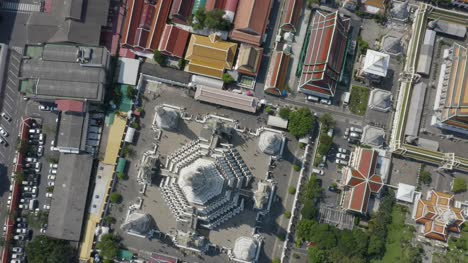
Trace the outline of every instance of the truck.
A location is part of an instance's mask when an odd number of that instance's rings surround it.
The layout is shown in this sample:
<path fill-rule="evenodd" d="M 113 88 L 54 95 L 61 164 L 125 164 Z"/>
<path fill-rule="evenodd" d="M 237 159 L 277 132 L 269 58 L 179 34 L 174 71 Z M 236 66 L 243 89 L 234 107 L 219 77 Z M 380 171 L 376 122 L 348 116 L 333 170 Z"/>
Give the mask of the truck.
<path fill-rule="evenodd" d="M 352 132 L 359 133 L 363 133 L 363 130 L 360 128 L 355 127 L 351 127 L 350 130 Z"/>

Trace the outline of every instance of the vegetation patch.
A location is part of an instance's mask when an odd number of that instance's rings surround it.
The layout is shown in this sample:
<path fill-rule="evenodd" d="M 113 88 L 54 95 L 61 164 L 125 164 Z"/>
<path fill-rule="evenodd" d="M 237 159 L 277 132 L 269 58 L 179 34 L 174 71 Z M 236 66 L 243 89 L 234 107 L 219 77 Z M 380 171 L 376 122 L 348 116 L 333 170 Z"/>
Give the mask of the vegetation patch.
<path fill-rule="evenodd" d="M 368 88 L 357 86 L 352 86 L 352 88 L 350 98 L 350 102 L 348 106 L 350 111 L 355 114 L 362 116 L 364 116 L 365 115 L 368 103 L 369 97 L 370 92 Z"/>

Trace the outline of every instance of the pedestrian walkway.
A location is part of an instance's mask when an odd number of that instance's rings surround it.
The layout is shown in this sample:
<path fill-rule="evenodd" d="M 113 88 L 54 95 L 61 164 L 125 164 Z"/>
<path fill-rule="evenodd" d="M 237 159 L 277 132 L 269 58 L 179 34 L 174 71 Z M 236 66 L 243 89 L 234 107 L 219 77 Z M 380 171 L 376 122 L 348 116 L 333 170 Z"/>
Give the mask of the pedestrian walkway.
<path fill-rule="evenodd" d="M 40 12 L 40 4 L 33 4 L 14 2 L 2 2 L 1 5 L 1 9 L 6 10 L 16 11 L 29 12 Z"/>

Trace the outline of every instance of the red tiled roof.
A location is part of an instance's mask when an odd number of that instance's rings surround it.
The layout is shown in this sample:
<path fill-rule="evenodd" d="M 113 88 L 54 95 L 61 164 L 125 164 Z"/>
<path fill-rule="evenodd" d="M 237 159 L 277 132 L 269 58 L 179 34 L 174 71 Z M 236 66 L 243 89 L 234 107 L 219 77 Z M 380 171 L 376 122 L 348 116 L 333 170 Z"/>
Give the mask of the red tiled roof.
<path fill-rule="evenodd" d="M 260 46 L 263 39 L 263 35 L 265 32 L 271 8 L 271 0 L 239 0 L 237 11 L 234 22 L 234 28 L 231 33 L 230 36 L 231 39 L 250 44 Z"/>
<path fill-rule="evenodd" d="M 333 96 L 338 82 L 340 78 L 345 55 L 347 40 L 347 36 L 349 29 L 349 19 L 340 18 L 338 11 L 333 13 L 324 13 L 320 11 L 316 11 L 312 21 L 307 53 L 303 65 L 302 73 L 299 84 L 299 87 L 305 90 L 314 89 L 320 87 L 329 95 Z"/>
<path fill-rule="evenodd" d="M 280 50 L 280 52 L 275 51 L 272 57 L 273 57 L 267 76 L 265 83 L 265 92 L 270 93 L 276 95 L 280 95 L 285 88 L 286 80 L 291 57 Z"/>
<path fill-rule="evenodd" d="M 166 25 L 163 34 L 160 44 L 158 49 L 163 53 L 167 55 L 179 58 L 183 58 L 185 49 L 189 38 L 189 32 L 171 25 Z"/>
<path fill-rule="evenodd" d="M 374 150 L 361 148 L 357 148 L 354 153 L 355 158 L 359 158 L 355 162 L 351 162 L 351 166 L 344 169 L 343 184 L 350 188 L 347 192 L 349 192 L 348 196 L 349 200 L 342 205 L 346 209 L 361 213 L 367 212 L 367 207 L 371 193 L 379 193 L 383 186 L 383 183 L 381 177 L 375 174 L 375 167 L 377 162 L 378 154 Z"/>
<path fill-rule="evenodd" d="M 84 104 L 82 101 L 66 100 L 56 100 L 55 102 L 57 105 L 58 110 L 64 112 L 75 112 L 82 113 L 84 110 Z"/>
<path fill-rule="evenodd" d="M 169 10 L 171 6 L 172 0 L 158 0 L 155 5 L 148 4 L 149 2 L 142 0 L 128 0 L 127 4 L 128 8 L 122 38 L 122 45 L 142 52 L 151 53 L 158 48 L 160 40 L 169 14 Z"/>
<path fill-rule="evenodd" d="M 205 9 L 206 11 L 210 11 L 214 9 L 224 10 L 234 12 L 236 11 L 237 5 L 239 0 L 207 0 L 205 5 Z"/>
<path fill-rule="evenodd" d="M 172 22 L 180 24 L 188 24 L 188 18 L 191 14 L 192 9 L 194 2 L 194 0 L 174 0 L 170 11 L 170 17 L 172 21 Z"/>
<path fill-rule="evenodd" d="M 286 2 L 286 6 L 284 8 L 282 20 L 281 29 L 285 31 L 296 31 L 297 24 L 302 11 L 303 10 L 304 2 L 303 0 L 290 0 Z"/>

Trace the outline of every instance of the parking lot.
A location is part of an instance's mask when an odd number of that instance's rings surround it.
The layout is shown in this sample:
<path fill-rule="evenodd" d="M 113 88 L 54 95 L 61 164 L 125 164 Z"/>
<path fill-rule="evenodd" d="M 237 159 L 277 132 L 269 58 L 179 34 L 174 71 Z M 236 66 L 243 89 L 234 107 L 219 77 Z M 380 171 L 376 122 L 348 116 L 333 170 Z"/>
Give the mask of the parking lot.
<path fill-rule="evenodd" d="M 14 175 L 17 180 L 21 181 L 20 192 L 19 206 L 14 238 L 15 246 L 20 247 L 24 247 L 26 241 L 30 239 L 37 234 L 46 232 L 47 216 L 50 205 L 55 178 L 57 171 L 58 153 L 51 150 L 51 143 L 54 139 L 57 125 L 57 112 L 45 111 L 44 108 L 40 109 L 41 105 L 28 100 L 26 109 L 31 118 L 29 125 L 25 125 L 27 132 L 27 139 L 20 142 L 21 146 L 17 149 L 25 153 L 22 172 Z"/>

